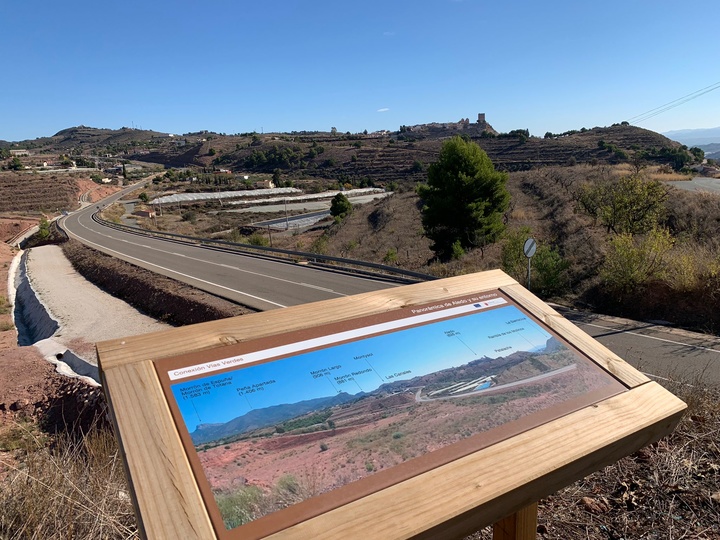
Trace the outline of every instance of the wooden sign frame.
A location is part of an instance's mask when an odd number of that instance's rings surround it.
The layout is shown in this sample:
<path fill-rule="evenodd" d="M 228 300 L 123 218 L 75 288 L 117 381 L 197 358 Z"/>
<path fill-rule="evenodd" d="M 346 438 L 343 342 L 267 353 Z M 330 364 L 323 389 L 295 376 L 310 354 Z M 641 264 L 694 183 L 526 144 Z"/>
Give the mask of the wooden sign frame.
<path fill-rule="evenodd" d="M 171 396 L 167 394 L 168 382 L 157 374 L 174 362 L 213 360 L 232 356 L 252 342 L 282 340 L 284 336 L 380 317 L 409 307 L 439 305 L 445 301 L 497 291 L 525 311 L 622 385 L 623 390 L 591 399 L 554 417 L 528 424 L 523 429 L 433 463 L 430 467 L 393 477 L 386 474 L 384 482 L 306 519 L 301 515 L 279 530 L 257 529 L 254 538 L 360 538 L 460 538 L 535 503 L 539 499 L 671 432 L 685 410 L 685 404 L 603 347 L 499 270 L 395 288 L 100 343 L 97 347 L 103 383 L 122 448 L 141 531 L 147 538 L 234 538 L 218 531 L 218 519 L 208 509 L 187 442 Z"/>

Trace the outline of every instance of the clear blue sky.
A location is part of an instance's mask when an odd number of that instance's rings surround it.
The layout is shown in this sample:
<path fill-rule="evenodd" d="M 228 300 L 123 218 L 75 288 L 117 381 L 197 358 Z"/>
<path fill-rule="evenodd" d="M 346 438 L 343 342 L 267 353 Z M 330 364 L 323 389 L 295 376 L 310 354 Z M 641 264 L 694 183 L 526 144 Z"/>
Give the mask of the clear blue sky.
<path fill-rule="evenodd" d="M 0 47 L 2 52 L 0 139 L 14 141 L 50 135 L 74 125 L 115 128 L 126 126 L 176 133 L 205 129 L 218 132 L 317 130 L 370 131 L 435 121 L 454 121 L 486 112 L 488 121 L 501 132 L 526 127 L 535 135 L 619 122 L 718 82 L 716 21 L 720 20 L 720 2 L 713 0 L 683 2 L 660 0 L 552 1 L 520 0 L 365 0 L 359 3 L 336 0 L 191 1 L 185 0 L 67 1 L 27 0 L 5 4 L 0 19 Z M 647 121 L 643 126 L 657 131 L 720 126 L 720 93 L 719 89 Z"/>
<path fill-rule="evenodd" d="M 340 391 L 355 394 L 361 391 L 370 392 L 387 382 L 406 379 L 465 364 L 477 358 L 506 356 L 520 350 L 525 351 L 535 350 L 545 345 L 551 336 L 512 305 L 501 308 L 365 339 L 276 361 L 172 385 L 176 400 L 191 433 L 198 423 L 226 422 L 255 409 L 333 395 Z M 204 381 L 218 380 L 232 376 L 232 384 L 214 389 L 207 395 L 192 399 L 182 399 L 182 388 L 196 387 Z M 236 389 L 273 380 L 261 390 L 239 397 Z M 325 377 L 314 378 L 311 372 L 339 365 Z M 345 376 L 352 376 L 354 380 L 338 383 Z M 410 373 L 395 377 L 390 376 L 410 370 Z M 448 335 L 449 330 L 459 334 Z M 371 354 L 366 358 L 355 358 Z"/>

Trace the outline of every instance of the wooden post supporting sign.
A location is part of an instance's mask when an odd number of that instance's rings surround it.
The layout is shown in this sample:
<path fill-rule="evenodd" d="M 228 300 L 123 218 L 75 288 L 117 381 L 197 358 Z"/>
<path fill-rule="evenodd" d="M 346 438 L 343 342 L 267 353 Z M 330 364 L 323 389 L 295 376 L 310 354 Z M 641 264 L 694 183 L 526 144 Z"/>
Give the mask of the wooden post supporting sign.
<path fill-rule="evenodd" d="M 504 518 L 493 525 L 493 540 L 535 540 L 537 527 L 537 503 L 534 503 L 509 516 Z"/>

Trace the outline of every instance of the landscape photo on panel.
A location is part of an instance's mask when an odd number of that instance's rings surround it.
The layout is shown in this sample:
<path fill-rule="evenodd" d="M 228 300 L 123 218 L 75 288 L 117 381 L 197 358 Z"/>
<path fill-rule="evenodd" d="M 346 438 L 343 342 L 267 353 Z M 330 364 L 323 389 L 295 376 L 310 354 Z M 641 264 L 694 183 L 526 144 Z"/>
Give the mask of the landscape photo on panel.
<path fill-rule="evenodd" d="M 284 508 L 341 487 L 536 412 L 617 383 L 603 371 L 555 337 L 517 307 L 500 296 L 487 301 L 433 309 L 404 309 L 402 315 L 392 321 L 253 352 L 238 357 L 170 372 L 170 388 L 226 528 L 230 530 Z M 211 371 L 235 363 L 244 363 L 230 370 Z"/>

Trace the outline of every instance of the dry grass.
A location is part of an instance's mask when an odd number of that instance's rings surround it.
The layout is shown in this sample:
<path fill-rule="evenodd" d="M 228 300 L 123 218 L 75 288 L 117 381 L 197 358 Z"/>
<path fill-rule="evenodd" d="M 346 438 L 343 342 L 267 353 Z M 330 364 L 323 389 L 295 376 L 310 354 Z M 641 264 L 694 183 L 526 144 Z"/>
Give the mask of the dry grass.
<path fill-rule="evenodd" d="M 12 305 L 10 304 L 5 296 L 0 295 L 0 315 L 6 314 L 10 312 L 12 308 Z"/>
<path fill-rule="evenodd" d="M 674 181 L 691 180 L 693 175 L 683 174 L 675 171 L 668 165 L 651 165 L 642 167 L 641 172 L 644 177 L 649 180 L 668 181 Z M 621 163 L 610 167 L 613 173 L 618 176 L 625 176 L 638 173 L 638 169 L 629 163 Z"/>
<path fill-rule="evenodd" d="M 83 437 L 73 437 L 70 433 L 52 437 L 38 431 L 34 425 L 17 423 L 4 430 L 0 440 L 0 446 L 4 451 L 0 456 L 0 472 L 2 479 L 0 486 L 0 538 L 5 540 L 36 539 L 131 539 L 137 537 L 135 519 L 116 439 L 108 429 L 95 428 Z"/>
<path fill-rule="evenodd" d="M 102 218 L 106 220 L 111 222 L 120 223 L 121 218 L 125 213 L 125 206 L 121 203 L 114 203 L 103 210 L 100 214 Z"/>

